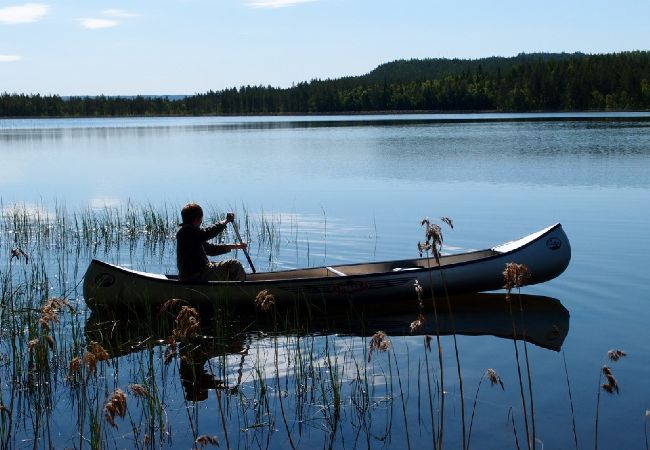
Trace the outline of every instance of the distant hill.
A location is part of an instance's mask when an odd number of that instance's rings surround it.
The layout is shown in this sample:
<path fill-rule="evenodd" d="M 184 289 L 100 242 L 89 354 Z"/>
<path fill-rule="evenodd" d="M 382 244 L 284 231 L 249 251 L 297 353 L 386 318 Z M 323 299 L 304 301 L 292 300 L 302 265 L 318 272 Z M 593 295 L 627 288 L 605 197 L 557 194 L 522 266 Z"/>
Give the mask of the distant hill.
<path fill-rule="evenodd" d="M 553 111 L 616 110 L 650 110 L 650 51 L 633 51 L 594 55 L 579 53 L 523 53 L 513 57 L 492 57 L 476 59 L 421 59 L 399 60 L 383 64 L 366 74 L 332 79 L 303 81 L 289 88 L 265 86 L 245 86 L 191 95 L 69 97 L 11 94 L 0 95 L 0 116 L 40 116 L 47 117 L 178 115 L 295 114 L 322 114 L 339 113 L 433 111 Z"/>
<path fill-rule="evenodd" d="M 385 82 L 390 83 L 400 83 L 440 79 L 445 77 L 458 75 L 469 72 L 474 73 L 481 72 L 485 74 L 496 74 L 500 71 L 504 74 L 517 65 L 541 61 L 562 61 L 587 57 L 582 53 L 521 53 L 513 57 L 491 57 L 476 59 L 453 59 L 437 58 L 398 60 L 382 64 L 367 74 L 354 78 L 360 81 L 371 83 Z"/>

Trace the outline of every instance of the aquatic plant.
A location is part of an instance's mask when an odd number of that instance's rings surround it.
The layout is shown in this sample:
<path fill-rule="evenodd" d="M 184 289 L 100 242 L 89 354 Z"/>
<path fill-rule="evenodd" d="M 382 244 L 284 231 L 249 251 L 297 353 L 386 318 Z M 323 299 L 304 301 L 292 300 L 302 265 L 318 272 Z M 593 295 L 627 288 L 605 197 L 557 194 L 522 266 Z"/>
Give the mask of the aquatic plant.
<path fill-rule="evenodd" d="M 504 384 L 501 378 L 494 369 L 488 368 L 483 374 L 479 380 L 477 387 L 473 405 L 469 428 L 467 438 L 467 448 L 471 447 L 470 446 L 472 429 L 477 406 L 479 393 L 483 380 L 486 379 L 489 381 L 491 386 L 500 385 L 503 391 L 505 388 Z"/>
<path fill-rule="evenodd" d="M 600 397 L 601 390 L 611 394 L 619 394 L 619 385 L 610 367 L 603 365 L 599 374 L 598 384 L 599 384 L 596 402 L 594 434 L 594 446 L 595 450 L 598 450 L 599 430 Z M 624 351 L 619 349 L 612 349 L 607 352 L 606 357 L 608 360 L 615 363 L 628 354 Z M 605 383 L 601 383 L 605 377 Z"/>

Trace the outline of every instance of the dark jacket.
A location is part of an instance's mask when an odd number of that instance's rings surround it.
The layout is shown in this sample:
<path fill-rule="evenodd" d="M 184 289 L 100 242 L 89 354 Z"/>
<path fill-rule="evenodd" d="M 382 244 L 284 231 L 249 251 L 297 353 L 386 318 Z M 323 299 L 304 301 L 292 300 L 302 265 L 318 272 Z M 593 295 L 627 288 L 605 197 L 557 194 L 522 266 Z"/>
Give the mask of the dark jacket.
<path fill-rule="evenodd" d="M 181 281 L 191 279 L 200 275 L 203 269 L 209 264 L 208 255 L 215 256 L 229 252 L 227 245 L 210 244 L 207 241 L 219 235 L 227 226 L 221 223 L 217 223 L 209 227 L 199 228 L 189 224 L 181 224 L 176 234 L 177 246 L 177 265 L 179 273 L 179 278 Z"/>

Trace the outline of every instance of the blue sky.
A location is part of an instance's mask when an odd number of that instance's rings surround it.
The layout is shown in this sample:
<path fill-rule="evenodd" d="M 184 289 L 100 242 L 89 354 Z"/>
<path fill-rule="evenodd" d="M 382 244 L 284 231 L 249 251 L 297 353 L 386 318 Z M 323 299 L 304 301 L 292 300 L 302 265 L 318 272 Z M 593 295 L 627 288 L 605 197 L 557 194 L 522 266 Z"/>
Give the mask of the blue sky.
<path fill-rule="evenodd" d="M 250 84 L 259 84 L 285 87 L 315 78 L 332 78 L 366 73 L 381 63 L 403 58 L 512 56 L 520 52 L 559 51 L 597 53 L 650 49 L 650 0 L 502 1 L 469 0 L 455 2 L 432 0 L 209 0 L 56 1 L 36 0 L 26 2 L 0 0 L 0 92 L 75 95 L 189 94 Z"/>

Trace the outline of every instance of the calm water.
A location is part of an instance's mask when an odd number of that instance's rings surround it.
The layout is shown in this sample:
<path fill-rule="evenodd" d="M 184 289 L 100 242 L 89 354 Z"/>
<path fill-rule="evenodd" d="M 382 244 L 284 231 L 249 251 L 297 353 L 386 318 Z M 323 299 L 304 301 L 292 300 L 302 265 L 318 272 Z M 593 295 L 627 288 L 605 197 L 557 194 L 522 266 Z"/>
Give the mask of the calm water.
<path fill-rule="evenodd" d="M 560 221 L 572 242 L 573 259 L 565 274 L 546 284 L 524 288 L 533 309 L 543 295 L 553 306 L 544 321 L 569 325 L 560 347 L 527 344 L 533 390 L 537 448 L 575 448 L 571 407 L 573 403 L 579 448 L 593 447 L 600 369 L 604 363 L 613 368 L 621 394 L 600 396 L 599 441 L 600 448 L 645 448 L 645 411 L 650 410 L 649 287 L 650 114 L 523 115 L 366 116 L 358 117 L 83 119 L 64 120 L 0 120 L 0 195 L 5 213 L 13 208 L 78 211 L 124 208 L 129 202 L 175 213 L 187 201 L 196 201 L 215 211 L 232 210 L 255 221 L 263 217 L 273 223 L 277 237 L 272 247 L 251 238 L 251 251 L 257 268 L 281 268 L 416 256 L 422 217 L 450 216 L 456 225 L 444 235 L 447 252 L 483 248 L 530 233 Z M 170 447 L 191 448 L 195 435 L 216 435 L 224 448 L 226 433 L 233 448 L 288 448 L 287 425 L 297 447 L 377 448 L 432 447 L 430 410 L 425 368 L 437 364 L 437 350 L 427 354 L 424 337 L 407 335 L 408 313 L 402 333 L 393 328 L 392 349 L 367 363 L 368 335 L 377 330 L 343 330 L 338 334 L 270 337 L 262 333 L 232 342 L 228 355 L 208 363 L 234 379 L 242 371 L 242 395 L 219 401 L 215 389 L 207 390 L 207 399 L 188 403 L 175 368 L 158 362 L 158 382 L 165 387 L 164 404 L 174 426 Z M 457 339 L 465 393 L 467 428 L 479 380 L 487 368 L 494 368 L 504 381 L 505 390 L 482 383 L 471 436 L 471 448 L 516 448 L 513 417 L 521 449 L 526 447 L 513 340 L 493 336 L 496 325 L 507 328 L 509 315 L 482 320 L 481 314 L 458 315 L 459 328 L 468 327 Z M 66 278 L 67 286 L 75 286 L 92 256 L 145 270 L 174 271 L 173 243 L 157 248 L 91 248 L 77 253 L 67 248 L 75 268 L 62 272 L 54 249 L 43 252 L 32 242 L 17 242 L 41 258 L 50 278 Z M 304 380 L 296 370 L 295 355 L 311 348 L 319 376 L 308 377 L 310 383 L 328 385 L 331 368 L 340 377 L 342 406 L 339 420 L 333 420 L 331 401 L 306 401 L 297 393 Z M 461 448 L 460 397 L 452 337 L 442 337 L 445 373 L 445 448 Z M 62 378 L 57 382 L 50 437 L 56 448 L 79 446 L 79 414 L 70 388 Z M 138 381 L 139 367 L 148 366 L 150 351 L 135 352 L 121 357 L 101 375 L 106 391 Z M 107 447 L 130 448 L 143 445 L 126 419 L 117 430 L 104 427 Z M 11 447 L 32 447 L 30 412 L 22 410 L 20 426 L 15 418 Z M 3 402 L 16 395 L 5 341 L 2 378 Z M 253 398 L 264 379 L 273 393 L 270 407 L 261 413 Z M 370 404 L 359 408 L 359 370 L 363 371 Z M 16 242 L 5 226 L 0 243 L 5 256 Z M 605 360 L 608 349 L 624 349 L 628 356 L 615 363 Z M 139 403 L 130 399 L 131 423 L 138 422 Z M 276 366 L 281 370 L 261 372 L 255 368 Z M 1 273 L 8 273 L 7 259 L 2 257 Z M 81 313 L 85 314 L 83 300 L 76 296 Z M 375 325 L 390 328 L 380 317 Z M 73 408 L 73 417 L 60 414 Z M 418 311 L 413 297 L 413 320 Z"/>

